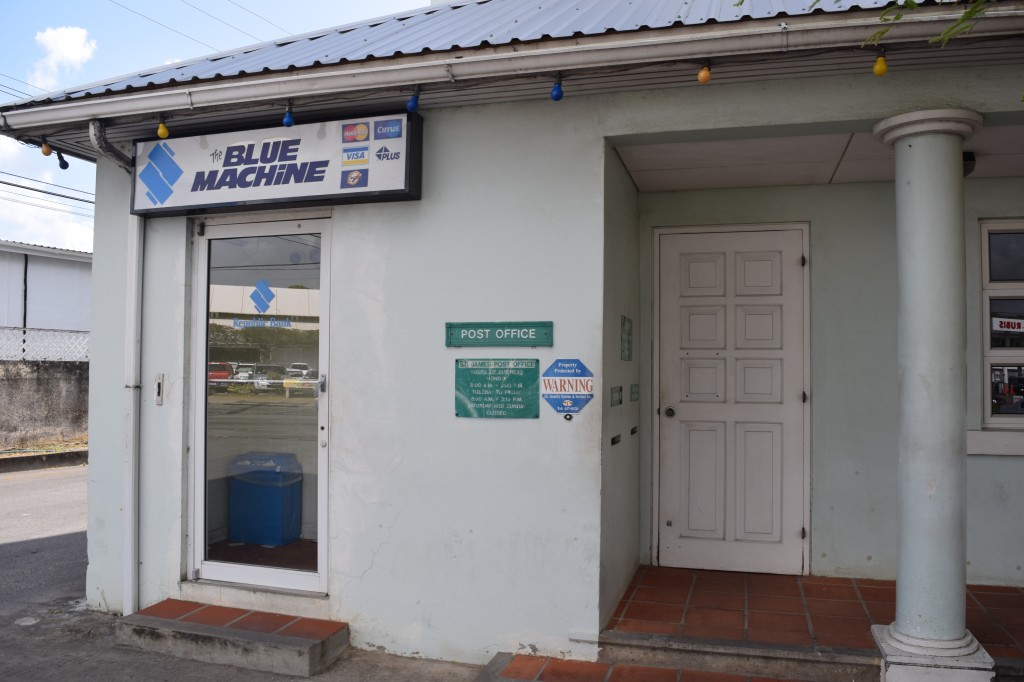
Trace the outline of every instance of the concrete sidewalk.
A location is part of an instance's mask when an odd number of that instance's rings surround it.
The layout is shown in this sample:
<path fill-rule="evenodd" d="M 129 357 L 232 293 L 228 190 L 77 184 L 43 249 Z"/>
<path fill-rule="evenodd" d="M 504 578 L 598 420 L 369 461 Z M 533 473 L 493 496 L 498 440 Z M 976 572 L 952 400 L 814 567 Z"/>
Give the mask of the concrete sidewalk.
<path fill-rule="evenodd" d="M 0 473 L 7 473 L 57 467 L 72 466 L 88 463 L 88 449 L 53 451 L 10 451 L 0 452 Z"/>

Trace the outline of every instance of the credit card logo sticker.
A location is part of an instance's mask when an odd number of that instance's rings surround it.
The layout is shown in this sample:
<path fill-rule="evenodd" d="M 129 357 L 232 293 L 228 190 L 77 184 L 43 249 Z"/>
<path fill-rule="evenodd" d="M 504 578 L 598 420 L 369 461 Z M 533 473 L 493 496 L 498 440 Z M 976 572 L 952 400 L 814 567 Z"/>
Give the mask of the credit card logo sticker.
<path fill-rule="evenodd" d="M 401 159 L 401 152 L 397 151 L 391 151 L 387 146 L 383 146 L 375 152 L 375 157 L 380 161 L 396 161 Z"/>
<path fill-rule="evenodd" d="M 343 166 L 366 165 L 369 160 L 369 147 L 352 147 L 343 149 Z"/>
<path fill-rule="evenodd" d="M 374 125 L 374 140 L 387 139 L 394 139 L 402 137 L 402 119 L 390 119 L 388 120 L 377 121 Z"/>
<path fill-rule="evenodd" d="M 369 128 L 368 124 L 364 122 L 348 124 L 343 124 L 343 142 L 347 143 L 356 142 L 362 142 L 369 139 Z"/>
<path fill-rule="evenodd" d="M 341 186 L 342 189 L 368 187 L 368 170 L 349 170 L 342 173 Z"/>

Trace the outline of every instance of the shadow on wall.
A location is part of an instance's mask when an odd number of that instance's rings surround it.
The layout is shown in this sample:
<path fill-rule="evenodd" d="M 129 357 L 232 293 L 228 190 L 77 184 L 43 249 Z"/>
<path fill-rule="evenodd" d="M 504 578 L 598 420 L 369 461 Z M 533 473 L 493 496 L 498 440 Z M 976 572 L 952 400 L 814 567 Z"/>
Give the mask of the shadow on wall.
<path fill-rule="evenodd" d="M 0 361 L 0 450 L 21 449 L 27 446 L 42 446 L 59 448 L 63 445 L 80 443 L 84 448 L 88 426 L 88 403 L 89 363 L 84 362 Z"/>

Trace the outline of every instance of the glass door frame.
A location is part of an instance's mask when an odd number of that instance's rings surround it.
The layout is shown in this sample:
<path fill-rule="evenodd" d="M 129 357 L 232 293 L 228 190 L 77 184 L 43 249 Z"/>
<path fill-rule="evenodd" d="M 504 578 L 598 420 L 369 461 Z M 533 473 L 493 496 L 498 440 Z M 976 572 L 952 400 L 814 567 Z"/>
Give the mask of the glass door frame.
<path fill-rule="evenodd" d="M 192 284 L 193 288 L 192 369 L 191 375 L 192 417 L 190 424 L 191 450 L 189 476 L 191 522 L 189 526 L 189 576 L 194 580 L 210 580 L 255 586 L 327 594 L 329 529 L 328 494 L 330 436 L 329 431 L 329 412 L 330 257 L 331 227 L 330 212 L 300 217 L 279 213 L 263 216 L 250 214 L 194 219 L 193 262 Z M 321 238 L 320 263 L 320 331 L 318 372 L 328 379 L 317 403 L 317 567 L 315 572 L 206 560 L 206 411 L 209 242 L 213 240 L 249 237 L 278 236 L 291 234 L 319 234 Z"/>

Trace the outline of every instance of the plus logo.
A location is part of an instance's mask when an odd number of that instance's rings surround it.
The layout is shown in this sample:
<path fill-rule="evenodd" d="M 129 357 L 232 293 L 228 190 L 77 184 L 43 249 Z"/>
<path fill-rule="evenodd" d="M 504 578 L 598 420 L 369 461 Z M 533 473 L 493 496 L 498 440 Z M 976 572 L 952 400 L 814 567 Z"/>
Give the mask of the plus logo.
<path fill-rule="evenodd" d="M 380 161 L 390 161 L 399 160 L 401 156 L 401 152 L 397 151 L 393 152 L 384 145 L 375 152 L 376 158 Z"/>
<path fill-rule="evenodd" d="M 146 188 L 146 196 L 153 205 L 162 205 L 170 198 L 174 191 L 173 186 L 183 174 L 183 169 L 173 160 L 174 152 L 166 142 L 161 142 L 156 144 L 146 157 L 148 162 L 139 174 L 139 179 Z"/>
<path fill-rule="evenodd" d="M 250 294 L 250 298 L 253 302 L 257 311 L 261 314 L 265 314 L 270 309 L 270 304 L 276 297 L 270 287 L 268 280 L 261 278 L 257 283 L 252 293 Z"/>

